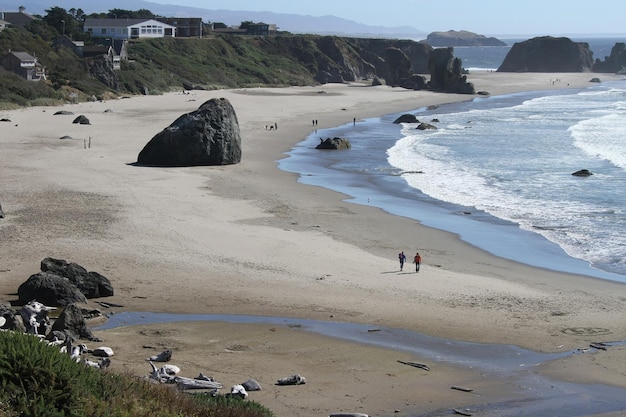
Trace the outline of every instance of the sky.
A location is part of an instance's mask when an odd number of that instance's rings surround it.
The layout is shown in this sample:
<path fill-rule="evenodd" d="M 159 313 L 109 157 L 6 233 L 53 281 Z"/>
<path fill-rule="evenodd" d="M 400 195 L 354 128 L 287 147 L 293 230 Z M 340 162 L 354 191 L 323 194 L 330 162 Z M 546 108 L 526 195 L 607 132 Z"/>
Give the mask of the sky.
<path fill-rule="evenodd" d="M 455 30 L 466 30 L 485 35 L 521 34 L 526 35 L 626 34 L 626 0 L 525 0 L 521 1 L 503 0 L 384 0 L 317 0 L 313 1 L 289 0 L 219 0 L 147 0 L 155 3 L 172 4 L 216 10 L 220 9 L 254 11 L 265 11 L 316 16 L 332 15 L 369 25 L 390 27 L 401 26 L 409 26 L 424 32 Z"/>

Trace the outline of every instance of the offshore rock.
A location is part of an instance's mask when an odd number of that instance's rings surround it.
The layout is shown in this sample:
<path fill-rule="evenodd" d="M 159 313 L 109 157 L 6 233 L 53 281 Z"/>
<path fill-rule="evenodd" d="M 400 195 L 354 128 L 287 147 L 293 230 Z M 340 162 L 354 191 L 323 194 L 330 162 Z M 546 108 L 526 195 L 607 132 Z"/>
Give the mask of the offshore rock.
<path fill-rule="evenodd" d="M 593 53 L 586 42 L 575 42 L 565 37 L 557 37 L 546 36 L 534 38 L 514 44 L 497 71 L 502 72 L 580 72 L 591 71 L 593 64 Z"/>
<path fill-rule="evenodd" d="M 241 143 L 240 130 L 237 117 L 233 108 L 229 101 L 224 98 L 208 100 L 195 111 L 182 115 L 168 127 L 153 137 L 138 155 L 138 164 L 150 166 L 160 166 L 171 167 L 221 165 L 235 164 L 241 162 Z"/>
<path fill-rule="evenodd" d="M 334 150 L 343 149 L 350 149 L 351 145 L 348 139 L 335 137 L 336 138 L 327 138 L 323 141 L 320 137 L 320 144 L 316 145 L 316 149 Z"/>
<path fill-rule="evenodd" d="M 507 46 L 505 42 L 501 41 L 494 37 L 488 37 L 464 30 L 458 31 L 451 30 L 446 32 L 433 32 L 428 35 L 425 41 L 428 44 L 434 47 L 477 46 Z"/>
<path fill-rule="evenodd" d="M 415 115 L 406 113 L 400 116 L 393 122 L 394 124 L 407 123 L 419 123 L 418 119 Z"/>
<path fill-rule="evenodd" d="M 611 51 L 610 56 L 606 57 L 604 61 L 597 59 L 593 67 L 593 72 L 606 73 L 618 73 L 622 74 L 626 73 L 626 43 L 620 42 L 614 45 Z"/>

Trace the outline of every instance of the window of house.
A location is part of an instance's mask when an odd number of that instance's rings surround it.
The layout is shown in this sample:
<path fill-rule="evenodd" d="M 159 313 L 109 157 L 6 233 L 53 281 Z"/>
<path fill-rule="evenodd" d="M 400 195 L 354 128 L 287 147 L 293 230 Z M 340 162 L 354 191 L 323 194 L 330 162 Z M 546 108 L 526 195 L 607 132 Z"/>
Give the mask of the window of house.
<path fill-rule="evenodd" d="M 105 28 L 101 28 L 101 33 L 102 35 L 106 35 L 107 33 L 107 29 Z"/>

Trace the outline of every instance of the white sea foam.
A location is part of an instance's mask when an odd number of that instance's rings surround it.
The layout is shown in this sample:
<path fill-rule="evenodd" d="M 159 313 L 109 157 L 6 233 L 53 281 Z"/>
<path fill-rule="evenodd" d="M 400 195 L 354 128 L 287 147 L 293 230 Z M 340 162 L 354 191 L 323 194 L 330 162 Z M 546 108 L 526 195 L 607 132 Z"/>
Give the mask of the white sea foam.
<path fill-rule="evenodd" d="M 623 89 L 615 88 L 536 98 L 515 106 L 481 109 L 431 115 L 440 121 L 437 131 L 417 131 L 413 125 L 404 125 L 403 136 L 388 152 L 388 163 L 404 171 L 422 171 L 423 175 L 404 175 L 407 184 L 435 199 L 483 211 L 499 218 L 517 223 L 523 229 L 538 233 L 561 246 L 569 255 L 589 261 L 600 268 L 626 274 L 626 212 L 626 187 L 626 105 Z M 570 173 L 584 168 L 589 169 L 595 174 L 588 178 L 573 177 Z"/>

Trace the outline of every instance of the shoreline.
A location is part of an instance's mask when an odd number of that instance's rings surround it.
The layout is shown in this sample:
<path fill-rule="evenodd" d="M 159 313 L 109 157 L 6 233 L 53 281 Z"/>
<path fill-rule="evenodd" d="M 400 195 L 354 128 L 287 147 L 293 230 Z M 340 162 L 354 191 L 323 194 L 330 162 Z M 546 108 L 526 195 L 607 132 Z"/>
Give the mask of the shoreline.
<path fill-rule="evenodd" d="M 213 313 L 290 317 L 394 327 L 448 339 L 515 345 L 542 352 L 570 350 L 598 340 L 626 340 L 626 286 L 581 276 L 547 271 L 498 258 L 460 241 L 456 235 L 422 226 L 417 221 L 388 214 L 379 209 L 345 202 L 342 194 L 297 182 L 297 175 L 279 170 L 275 162 L 311 131 L 311 119 L 319 119 L 318 128 L 330 128 L 346 122 L 428 105 L 468 100 L 472 97 L 374 87 L 330 86 L 195 92 L 191 97 L 177 94 L 65 106 L 65 110 L 87 115 L 93 126 L 71 126 L 71 120 L 40 108 L 6 112 L 13 122 L 0 125 L 0 144 L 6 157 L 0 162 L 7 181 L 1 201 L 6 217 L 0 224 L 0 238 L 6 242 L 0 277 L 3 301 L 14 300 L 17 286 L 39 270 L 38 263 L 48 255 L 76 263 L 110 278 L 117 294 L 102 301 L 125 305 L 123 310 L 180 313 Z M 112 369 L 147 370 L 143 345 L 175 347 L 174 362 L 190 376 L 208 368 L 218 370 L 225 385 L 231 377 L 267 372 L 266 384 L 299 366 L 314 388 L 303 390 L 268 389 L 262 402 L 280 415 L 318 416 L 320 410 L 361 409 L 370 414 L 393 415 L 396 408 L 416 408 L 415 385 L 428 394 L 424 408 L 437 409 L 448 403 L 450 381 L 479 383 L 480 375 L 439 364 L 442 369 L 415 383 L 415 373 L 393 364 L 388 351 L 313 338 L 280 327 L 238 330 L 238 326 L 179 324 L 143 327 L 97 333 L 117 352 Z M 239 118 L 244 155 L 241 163 L 233 166 L 156 169 L 131 166 L 140 150 L 150 138 L 184 112 L 191 111 L 213 96 L 229 98 Z M 564 359 L 568 366 L 558 366 L 559 378 L 608 383 L 624 387 L 626 354 L 622 346 L 600 354 Z M 552 86 L 547 81 L 556 74 L 487 74 L 468 77 L 478 88 L 496 95 Z M 421 274 L 398 271 L 396 253 L 416 247 L 416 235 L 425 254 Z M 383 386 L 358 387 L 357 398 L 347 400 L 340 386 L 374 378 L 385 380 Z M 588 85 L 591 74 L 561 74 L 573 87 Z M 268 123 L 279 123 L 277 131 L 265 131 Z M 243 352 L 228 348 L 236 345 L 249 347 Z M 89 150 L 82 146 L 86 138 L 92 139 Z M 75 140 L 58 140 L 68 132 Z M 497 390 L 497 380 L 488 389 Z"/>
<path fill-rule="evenodd" d="M 298 183 L 325 188 L 347 196 L 344 200 L 351 203 L 379 208 L 390 214 L 415 220 L 425 226 L 455 234 L 463 241 L 495 256 L 537 268 L 625 283 L 626 275 L 601 269 L 584 259 L 571 256 L 560 246 L 538 233 L 520 228 L 518 224 L 500 219 L 480 210 L 437 200 L 410 187 L 400 175 L 400 169 L 388 163 L 377 162 L 376 169 L 368 170 L 334 168 L 348 162 L 341 153 L 327 153 L 313 150 L 321 137 L 344 137 L 364 142 L 358 133 L 367 128 L 355 126 L 351 122 L 337 127 L 314 132 L 298 143 L 288 153 L 288 157 L 277 161 L 281 170 L 298 175 Z M 372 125 L 390 125 L 402 112 L 366 119 L 365 122 Z M 535 91 L 516 94 L 518 102 L 542 96 Z M 381 153 L 381 147 L 369 144 L 366 153 Z M 443 110 L 444 106 L 454 106 L 460 103 L 448 103 L 440 106 L 442 112 L 454 111 L 454 107 Z M 358 158 L 361 154 L 357 153 L 347 158 Z M 419 109 L 406 110 L 412 114 Z M 575 92 L 587 90 L 575 88 Z M 380 132 L 375 126 L 372 131 Z"/>

